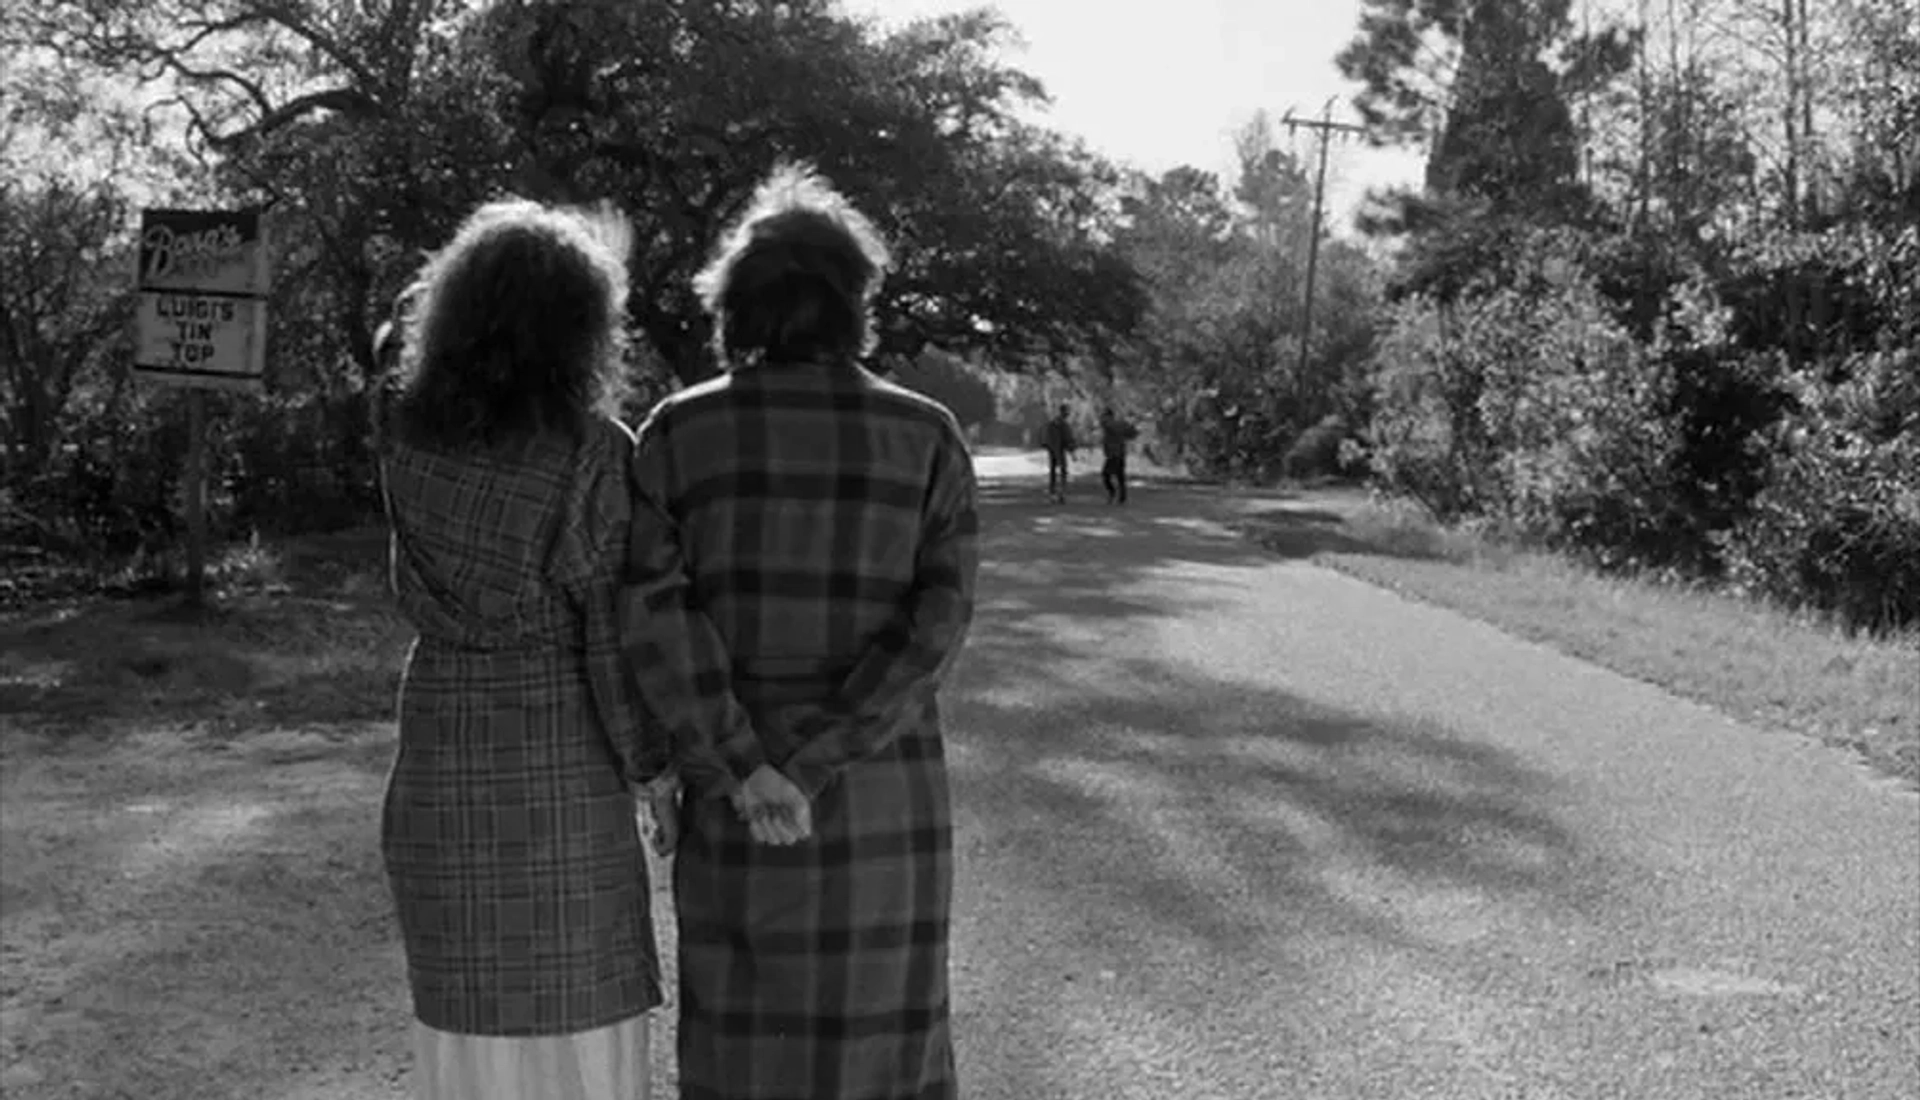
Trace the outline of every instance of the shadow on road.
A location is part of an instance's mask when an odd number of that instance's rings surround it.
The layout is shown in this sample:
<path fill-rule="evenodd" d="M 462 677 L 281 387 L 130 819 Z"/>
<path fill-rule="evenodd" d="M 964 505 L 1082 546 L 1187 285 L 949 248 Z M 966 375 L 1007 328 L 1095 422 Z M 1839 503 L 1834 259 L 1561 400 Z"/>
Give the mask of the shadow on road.
<path fill-rule="evenodd" d="M 963 906 L 969 889 L 990 891 L 996 906 L 1059 905 L 1067 916 L 1045 927 L 1048 942 L 1017 969 L 980 959 L 1007 988 L 993 1003 L 1016 1006 L 1072 987 L 1058 969 L 1081 959 L 1203 958 L 1244 979 L 1283 982 L 1325 962 L 1329 943 L 1417 950 L 1479 934 L 1476 915 L 1509 903 L 1576 914 L 1599 902 L 1584 884 L 1594 860 L 1555 819 L 1555 783 L 1499 749 L 1463 740 L 1428 722 L 1343 711 L 1284 689 L 1209 675 L 1204 654 L 1141 659 L 1118 642 L 1162 617 L 1230 614 L 1273 559 L 1219 523 L 1195 518 L 1185 488 L 1147 487 L 1126 512 L 1094 504 L 1064 509 L 1018 498 L 1026 486 L 1001 484 L 988 495 L 979 616 L 969 649 L 946 696 L 956 802 L 970 824 L 960 853 Z M 1042 1074 L 1060 1017 L 1042 1008 L 1023 1022 L 991 1009 L 969 1016 L 967 1026 L 995 1033 L 982 1046 Z M 1304 545 L 1324 520 L 1309 514 L 1297 520 Z M 991 877 L 968 886 L 970 864 Z"/>
<path fill-rule="evenodd" d="M 1306 559 L 1326 553 L 1432 560 L 1446 558 L 1434 533 L 1419 526 L 1382 528 L 1376 519 L 1363 538 L 1352 529 L 1360 496 L 1352 492 L 1329 494 L 1275 488 L 1230 490 L 1203 482 L 1154 477 L 1135 484 L 1130 505 L 1117 510 L 1106 504 L 1099 486 L 1078 488 L 1064 507 L 1046 500 L 1043 479 L 1023 476 L 994 478 L 982 484 L 981 498 L 990 517 L 1022 518 L 1051 515 L 1055 524 L 1071 530 L 1088 530 L 1122 524 L 1135 531 L 1173 524 L 1194 531 L 1196 518 L 1206 517 L 1205 536 L 1192 533 L 1175 545 L 1160 547 L 1177 558 L 1188 551 L 1200 553 L 1200 560 L 1213 560 L 1222 554 L 1256 553 L 1266 558 Z M 1023 530 L 1017 541 L 1030 535 L 1041 544 L 1053 533 L 1044 527 Z M 1137 551 L 1130 559 L 1123 548 L 1121 566 L 1155 550 Z M 1231 551 L 1215 543 L 1238 543 Z"/>
<path fill-rule="evenodd" d="M 44 1077 L 7 1094 L 136 1093 L 153 1098 L 394 1094 L 404 1035 L 401 966 L 375 847 L 380 779 L 391 754 L 391 687 L 406 635 L 353 580 L 379 559 L 366 538 L 323 585 L 199 628 L 149 621 L 123 607 L 3 624 L 9 657 L 0 710 L 56 727 L 6 736 L 7 925 L 10 1011 L 33 1024 L 25 1038 Z M 993 480 L 984 485 L 985 567 L 979 628 L 948 697 L 957 805 L 979 827 L 964 834 L 960 867 L 991 859 L 997 890 L 1063 905 L 1075 919 L 1047 927 L 1038 957 L 994 948 L 995 981 L 1049 982 L 1078 958 L 1191 948 L 1249 981 L 1275 980 L 1307 960 L 1273 948 L 1276 928 L 1301 947 L 1337 933 L 1407 945 L 1433 930 L 1409 929 L 1365 899 L 1413 884 L 1578 904 L 1563 868 L 1580 857 L 1547 811 L 1551 787 L 1507 758 L 1414 723 L 1385 724 L 1169 662 L 1115 661 L 1102 640 L 1139 622 L 1233 608 L 1247 578 L 1275 560 L 1218 519 L 1203 486 L 1141 484 L 1130 507 L 1110 510 L 1088 491 L 1065 509 L 1046 503 L 1037 481 Z M 1011 997 L 961 1021 L 969 1042 L 994 1030 L 1007 1057 L 1044 1064 L 1057 1018 L 1013 1012 Z M 1302 553 L 1332 546 L 1339 517 L 1278 495 Z M 1208 566 L 1170 594 L 1147 583 L 1164 570 Z M 108 723 L 113 736 L 75 736 Z"/>

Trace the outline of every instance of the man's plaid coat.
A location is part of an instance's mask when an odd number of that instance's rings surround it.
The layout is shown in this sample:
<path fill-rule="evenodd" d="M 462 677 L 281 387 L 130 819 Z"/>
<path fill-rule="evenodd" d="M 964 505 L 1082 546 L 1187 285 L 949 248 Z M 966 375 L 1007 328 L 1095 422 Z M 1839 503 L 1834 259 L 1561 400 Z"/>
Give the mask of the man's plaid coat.
<path fill-rule="evenodd" d="M 530 1036 L 586 1031 L 637 1015 L 661 1002 L 646 866 L 628 784 L 649 779 L 665 767 L 668 743 L 645 723 L 619 637 L 631 499 L 627 480 L 631 435 L 611 421 L 595 424 L 583 443 L 540 437 L 516 453 L 447 455 L 389 442 L 382 455 L 392 536 L 392 582 L 401 612 L 419 632 L 407 664 L 399 705 L 399 746 L 384 805 L 381 845 L 403 935 L 415 1013 L 429 1027 L 471 1035 Z"/>
<path fill-rule="evenodd" d="M 977 555 L 974 472 L 961 430 L 944 407 L 850 365 L 792 364 L 752 367 L 668 397 L 640 430 L 635 452 L 631 582 L 647 595 L 632 605 L 627 638 L 648 706 L 672 732 L 677 760 L 691 786 L 675 873 L 680 942 L 679 1074 L 682 1100 L 945 1100 L 955 1095 L 946 954 L 952 881 L 950 805 L 935 689 L 960 649 L 971 620 Z M 764 761 L 778 765 L 813 797 L 815 836 L 794 847 L 757 846 L 722 794 Z"/>

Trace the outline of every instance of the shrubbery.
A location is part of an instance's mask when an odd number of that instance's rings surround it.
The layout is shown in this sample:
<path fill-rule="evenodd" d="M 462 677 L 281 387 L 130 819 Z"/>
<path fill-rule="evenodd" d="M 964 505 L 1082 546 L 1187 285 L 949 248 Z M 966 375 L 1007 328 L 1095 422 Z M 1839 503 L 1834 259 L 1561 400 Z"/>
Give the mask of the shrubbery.
<path fill-rule="evenodd" d="M 152 555 L 183 538 L 182 477 L 187 450 L 188 422 L 182 390 L 151 390 L 132 383 L 71 404 L 61 443 L 43 469 L 23 472 L 7 491 L 12 502 L 3 533 L 6 540 L 90 559 L 114 559 L 137 553 Z M 207 394 L 207 526 L 212 538 L 243 538 L 255 531 L 291 534 L 338 529 L 377 517 L 380 505 L 363 400 L 357 392 L 330 396 L 261 397 Z"/>
<path fill-rule="evenodd" d="M 375 457 L 371 448 L 370 411 L 364 390 L 238 402 L 215 437 L 219 462 L 211 490 L 224 534 L 240 537 L 257 530 L 294 534 L 340 530 L 369 520 L 381 513 Z"/>
<path fill-rule="evenodd" d="M 21 513 L 6 533 L 8 540 L 84 557 L 114 557 L 164 545 L 179 534 L 178 488 L 187 440 L 186 409 L 176 393 L 146 393 L 129 383 L 117 389 L 87 388 L 64 410 L 58 443 L 38 468 L 14 469 L 11 490 Z"/>
<path fill-rule="evenodd" d="M 1741 312 L 1769 306 L 1763 295 L 1723 305 L 1714 283 L 1697 275 L 1670 286 L 1662 325 L 1645 341 L 1624 327 L 1622 304 L 1608 299 L 1582 263 L 1581 241 L 1562 233 L 1536 235 L 1499 279 L 1471 285 L 1449 304 L 1419 296 L 1400 303 L 1376 357 L 1375 414 L 1365 441 L 1373 471 L 1387 489 L 1417 498 L 1441 519 L 1480 518 L 1539 544 L 1574 552 L 1608 568 L 1664 570 L 1695 578 L 1719 579 L 1783 602 L 1831 611 L 1848 623 L 1876 630 L 1920 622 L 1920 359 L 1910 318 L 1885 299 L 1914 284 L 1887 271 L 1888 256 L 1911 263 L 1910 233 L 1875 250 L 1842 243 L 1826 253 L 1835 282 L 1846 282 L 1850 256 L 1873 276 L 1854 314 L 1879 319 L 1882 350 L 1824 353 L 1795 368 L 1785 351 L 1754 344 L 1759 322 Z M 1736 288 L 1770 285 L 1767 261 L 1807 269 L 1806 247 L 1799 243 L 1773 262 L 1762 256 L 1722 279 Z"/>
<path fill-rule="evenodd" d="M 891 375 L 894 381 L 940 402 L 948 408 L 965 429 L 994 421 L 998 403 L 995 392 L 985 379 L 962 359 L 938 349 L 929 348 L 913 359 L 900 364 Z"/>
<path fill-rule="evenodd" d="M 1844 621 L 1868 629 L 1890 629 L 1920 623 L 1920 352 L 1911 348 L 1865 356 L 1852 364 L 1849 380 L 1833 386 L 1805 376 L 1797 378 L 1802 412 L 1781 425 L 1773 437 L 1774 456 L 1766 482 L 1749 514 L 1726 538 L 1730 579 L 1743 588 L 1786 603 L 1833 611 Z"/>
<path fill-rule="evenodd" d="M 1391 489 L 1413 496 L 1443 520 L 1486 515 L 1548 544 L 1591 551 L 1631 547 L 1644 554 L 1670 538 L 1671 484 L 1665 472 L 1677 442 L 1676 424 L 1666 412 L 1672 390 L 1670 374 L 1615 321 L 1607 304 L 1578 267 L 1558 258 L 1552 242 L 1541 242 L 1514 286 L 1482 285 L 1450 305 L 1423 296 L 1401 303 L 1377 360 L 1375 413 L 1367 438 L 1373 470 Z"/>
<path fill-rule="evenodd" d="M 1339 476 L 1349 471 L 1341 457 L 1341 445 L 1350 435 L 1345 417 L 1338 414 L 1329 414 L 1298 437 L 1282 459 L 1282 471 L 1287 478 L 1299 480 L 1321 477 Z"/>

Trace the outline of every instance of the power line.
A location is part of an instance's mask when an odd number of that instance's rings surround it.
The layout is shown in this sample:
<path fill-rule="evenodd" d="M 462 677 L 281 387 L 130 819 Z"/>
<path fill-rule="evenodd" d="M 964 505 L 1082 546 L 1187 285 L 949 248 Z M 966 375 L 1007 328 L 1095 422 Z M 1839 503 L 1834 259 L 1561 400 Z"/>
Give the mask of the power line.
<path fill-rule="evenodd" d="M 1319 147 L 1312 222 L 1310 229 L 1308 261 L 1305 284 L 1305 299 L 1300 346 L 1298 379 L 1305 379 L 1308 365 L 1318 251 L 1320 238 L 1329 142 L 1333 133 L 1364 134 L 1368 131 L 1362 126 L 1331 121 L 1331 113 L 1334 99 L 1328 98 L 1320 120 L 1296 119 L 1291 108 L 1281 120 L 1291 133 L 1303 128 L 1317 131 Z"/>

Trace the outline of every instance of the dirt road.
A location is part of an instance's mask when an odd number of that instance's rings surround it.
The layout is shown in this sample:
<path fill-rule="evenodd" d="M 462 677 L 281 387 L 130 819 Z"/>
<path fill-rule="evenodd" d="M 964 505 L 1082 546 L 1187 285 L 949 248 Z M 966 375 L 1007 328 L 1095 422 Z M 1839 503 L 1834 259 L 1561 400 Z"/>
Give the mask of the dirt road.
<path fill-rule="evenodd" d="M 1920 1095 L 1920 798 L 1874 783 L 1842 755 L 1778 735 L 1763 736 L 1650 688 L 1306 563 L 1262 554 L 1218 524 L 1219 499 L 1174 486 L 1141 486 L 1127 510 L 1108 509 L 1090 480 L 1066 509 L 1044 504 L 1029 456 L 987 456 L 986 560 L 979 628 L 948 697 L 960 881 L 954 966 L 963 1094 L 969 1100 L 1168 1098 L 1821 1098 L 1869 1100 Z M 377 805 L 392 734 L 383 723 L 324 711 L 325 674 L 301 687 L 308 710 L 211 708 L 204 720 L 47 725 L 30 717 L 83 662 L 34 658 L 14 630 L 0 685 L 0 1081 L 8 1100 L 125 1096 L 148 1100 L 280 1100 L 404 1095 L 403 971 L 377 863 Z M 301 614 L 343 614 L 322 600 Z"/>

